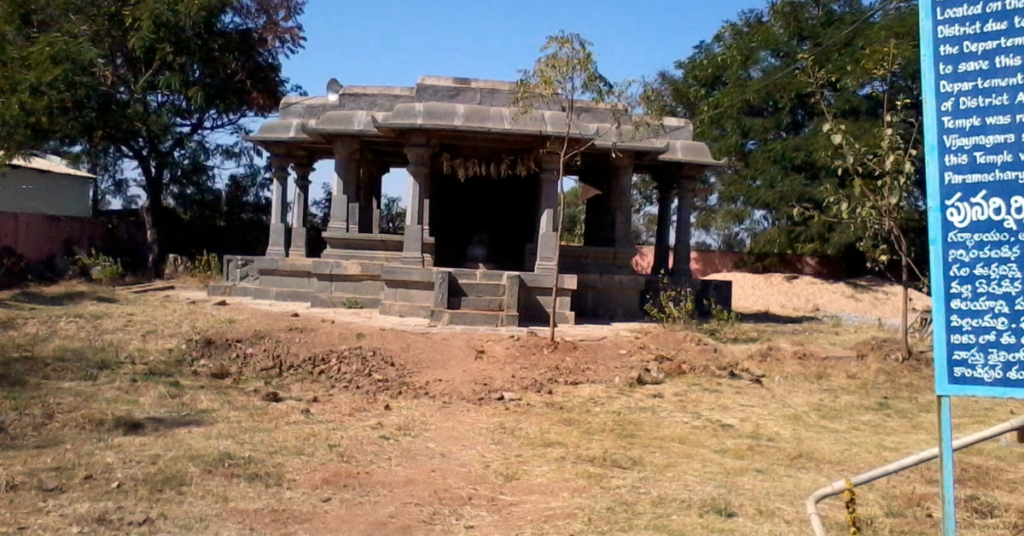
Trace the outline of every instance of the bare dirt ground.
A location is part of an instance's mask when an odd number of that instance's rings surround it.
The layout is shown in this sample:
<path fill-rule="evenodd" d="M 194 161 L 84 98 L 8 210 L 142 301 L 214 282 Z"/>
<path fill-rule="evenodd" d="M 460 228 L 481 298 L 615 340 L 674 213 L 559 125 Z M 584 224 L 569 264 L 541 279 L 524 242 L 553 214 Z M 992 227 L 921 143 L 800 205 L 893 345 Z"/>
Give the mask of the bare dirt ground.
<path fill-rule="evenodd" d="M 675 329 L 628 325 L 565 329 L 557 345 L 531 333 L 476 333 L 426 328 L 421 322 L 383 319 L 365 311 L 316 311 L 297 305 L 206 298 L 199 290 L 183 290 L 137 295 L 89 286 L 65 285 L 0 293 L 0 534 L 259 534 L 362 535 L 395 534 L 566 535 L 807 534 L 801 503 L 817 487 L 935 445 L 935 424 L 929 356 L 902 363 L 889 359 L 895 345 L 888 331 L 763 313 L 738 324 Z M 1010 436 L 957 455 L 962 534 L 1007 535 L 1024 528 L 1024 500 L 1019 493 L 1019 467 L 1024 451 Z M 938 530 L 937 466 L 928 465 L 858 490 L 865 534 L 933 534 Z M 1019 402 L 956 400 L 955 427 L 962 434 L 1007 420 L 1024 409 Z M 845 533 L 841 500 L 829 500 L 823 507 L 832 534 Z"/>

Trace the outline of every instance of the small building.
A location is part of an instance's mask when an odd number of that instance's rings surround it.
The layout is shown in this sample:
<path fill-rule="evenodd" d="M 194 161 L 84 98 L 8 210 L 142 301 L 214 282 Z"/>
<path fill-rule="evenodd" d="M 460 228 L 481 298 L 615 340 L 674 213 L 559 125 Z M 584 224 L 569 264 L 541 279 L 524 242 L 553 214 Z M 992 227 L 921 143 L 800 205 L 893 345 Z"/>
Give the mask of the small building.
<path fill-rule="evenodd" d="M 5 168 L 0 169 L 0 212 L 12 212 L 55 216 L 92 217 L 91 194 L 95 176 L 73 168 L 56 158 L 43 158 L 35 156 L 27 156 L 13 161 Z"/>
<path fill-rule="evenodd" d="M 658 183 L 658 220 L 653 273 L 670 273 L 669 258 L 681 259 L 670 274 L 676 283 L 711 295 L 707 285 L 693 280 L 690 270 L 690 212 L 696 183 L 707 168 L 718 165 L 705 144 L 694 141 L 691 121 L 666 117 L 657 133 L 640 133 L 618 108 L 587 102 L 578 103 L 570 135 L 587 148 L 565 170 L 598 193 L 586 200 L 584 244 L 557 246 L 559 155 L 551 149 L 566 131 L 565 104 L 560 98 L 539 104 L 532 113 L 518 114 L 514 107 L 515 83 L 425 75 L 414 87 L 345 87 L 329 97 L 286 98 L 281 104 L 279 118 L 266 122 L 248 139 L 270 153 L 273 181 L 270 239 L 265 257 L 225 259 L 225 284 L 210 287 L 212 294 L 307 302 L 314 306 L 376 308 L 383 315 L 426 317 L 436 324 L 507 326 L 546 322 L 554 309 L 557 322 L 632 320 L 641 317 L 644 298 L 658 278 L 637 274 L 631 263 L 638 251 L 632 235 L 631 184 L 635 174 L 648 174 Z M 308 191 L 310 171 L 323 160 L 331 160 L 335 173 L 329 226 L 323 237 L 328 247 L 319 259 L 307 259 Z M 410 182 L 404 235 L 382 235 L 379 222 L 382 175 L 393 167 L 408 169 Z M 287 218 L 287 191 L 293 171 L 296 188 L 291 219 Z M 557 299 L 551 300 L 557 282 Z"/>

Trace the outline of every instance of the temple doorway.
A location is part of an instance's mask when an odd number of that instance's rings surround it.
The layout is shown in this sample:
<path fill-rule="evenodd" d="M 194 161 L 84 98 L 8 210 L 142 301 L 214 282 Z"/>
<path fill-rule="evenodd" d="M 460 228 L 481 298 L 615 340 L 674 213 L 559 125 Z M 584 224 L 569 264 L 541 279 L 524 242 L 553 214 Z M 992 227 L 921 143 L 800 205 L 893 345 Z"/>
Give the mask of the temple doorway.
<path fill-rule="evenodd" d="M 503 178 L 471 177 L 463 181 L 451 175 L 442 175 L 433 186 L 431 198 L 431 225 L 435 242 L 435 266 L 457 268 L 480 268 L 513 271 L 532 271 L 533 266 L 525 266 L 526 246 L 536 241 L 538 218 L 539 177 L 508 176 Z"/>

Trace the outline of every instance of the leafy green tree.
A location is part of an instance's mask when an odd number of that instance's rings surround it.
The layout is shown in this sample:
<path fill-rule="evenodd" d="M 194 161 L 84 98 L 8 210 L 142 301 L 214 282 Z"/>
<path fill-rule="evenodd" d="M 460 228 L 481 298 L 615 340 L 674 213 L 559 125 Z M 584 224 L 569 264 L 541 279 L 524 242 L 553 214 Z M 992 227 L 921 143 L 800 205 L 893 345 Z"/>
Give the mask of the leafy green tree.
<path fill-rule="evenodd" d="M 392 196 L 387 194 L 383 194 L 381 203 L 380 218 L 380 225 L 381 233 L 386 234 L 403 234 L 406 217 L 406 209 L 401 204 L 401 198 L 397 196 Z"/>
<path fill-rule="evenodd" d="M 908 315 L 909 302 L 908 289 L 912 269 L 923 281 L 924 277 L 913 261 L 914 248 L 913 233 L 925 231 L 924 193 L 918 186 L 922 137 L 918 116 L 907 109 L 909 102 L 903 95 L 893 95 L 889 85 L 877 90 L 883 105 L 883 114 L 875 129 L 875 137 L 864 143 L 850 136 L 846 124 L 836 118 L 831 108 L 830 88 L 839 82 L 835 76 L 811 63 L 805 74 L 824 116 L 820 135 L 827 138 L 835 147 L 831 164 L 839 177 L 846 176 L 851 187 L 841 190 L 830 184 L 822 189 L 825 199 L 823 212 L 800 207 L 796 211 L 797 215 L 806 210 L 816 219 L 835 222 L 854 230 L 859 239 L 857 246 L 864 254 L 872 268 L 883 269 L 894 260 L 899 263 L 902 292 L 901 330 L 903 346 L 903 358 L 910 359 Z M 891 54 L 872 70 L 881 78 L 889 78 L 901 68 L 895 53 L 896 41 L 889 41 Z"/>
<path fill-rule="evenodd" d="M 564 228 L 562 235 L 562 242 L 566 244 L 579 245 L 583 244 L 585 224 L 586 202 L 583 198 L 583 190 L 578 183 L 565 191 L 565 211 L 563 224 Z"/>
<path fill-rule="evenodd" d="M 830 141 L 819 134 L 824 112 L 799 73 L 809 58 L 838 77 L 825 88 L 833 118 L 846 124 L 846 135 L 861 142 L 872 138 L 885 108 L 879 94 L 887 90 L 907 97 L 906 113 L 920 115 L 917 4 L 912 0 L 776 0 L 764 8 L 741 12 L 735 21 L 726 22 L 711 40 L 699 43 L 687 59 L 677 62 L 674 71 L 661 73 L 660 79 L 670 103 L 669 112 L 695 120 L 695 137 L 710 144 L 716 156 L 728 158 L 730 165 L 707 176 L 713 191 L 705 205 L 697 206 L 697 227 L 734 244 L 748 241 L 752 251 L 777 253 L 838 254 L 853 252 L 862 232 L 829 220 L 798 218 L 792 213 L 795 206 L 823 207 L 827 197 L 823 185 L 845 192 L 852 185 L 819 156 L 832 149 Z M 902 67 L 883 79 L 867 65 L 878 65 L 880 56 L 891 52 L 876 45 L 893 42 L 892 52 Z"/>
<path fill-rule="evenodd" d="M 246 132 L 245 118 L 271 115 L 290 87 L 282 74 L 282 60 L 302 49 L 302 27 L 298 22 L 306 0 L 5 0 L 0 3 L 0 146 L 5 159 L 52 144 L 63 147 L 110 174 L 112 184 L 129 183 L 147 195 L 143 208 L 149 245 L 148 266 L 159 273 L 163 253 L 161 246 L 167 204 L 186 205 L 185 210 L 199 209 L 198 204 L 210 202 L 216 180 L 249 174 L 256 167 L 258 154 L 239 141 Z"/>

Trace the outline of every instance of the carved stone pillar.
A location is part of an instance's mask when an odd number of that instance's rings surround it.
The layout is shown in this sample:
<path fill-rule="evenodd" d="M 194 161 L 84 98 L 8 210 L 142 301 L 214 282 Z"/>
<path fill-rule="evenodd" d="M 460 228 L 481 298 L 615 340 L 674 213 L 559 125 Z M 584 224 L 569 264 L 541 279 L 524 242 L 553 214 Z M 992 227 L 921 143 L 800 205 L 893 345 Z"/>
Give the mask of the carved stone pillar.
<path fill-rule="evenodd" d="M 302 162 L 293 165 L 296 176 L 295 181 L 296 188 L 292 213 L 291 238 L 289 250 L 289 257 L 306 258 L 308 254 L 307 246 L 308 242 L 307 238 L 309 213 L 309 188 L 310 182 L 309 177 L 313 169 L 310 162 Z"/>
<path fill-rule="evenodd" d="M 410 197 L 407 205 L 402 258 L 402 263 L 413 266 L 424 266 L 423 250 L 424 232 L 423 217 L 424 185 L 429 181 L 431 149 L 425 146 L 406 146 L 405 150 L 409 163 L 407 170 L 410 175 Z"/>
<path fill-rule="evenodd" d="M 666 178 L 660 178 L 656 183 L 658 207 L 658 214 L 652 275 L 669 274 L 670 238 L 670 230 L 672 215 L 672 204 L 676 186 L 675 182 Z"/>
<path fill-rule="evenodd" d="M 382 184 L 383 176 L 386 175 L 389 170 L 388 168 L 381 166 L 381 175 L 376 178 L 374 184 L 374 211 L 372 223 L 372 232 L 375 234 L 380 234 L 381 230 L 381 210 L 383 201 L 382 192 Z"/>
<path fill-rule="evenodd" d="M 270 160 L 273 180 L 272 189 L 272 202 L 269 240 L 266 257 L 287 257 L 287 229 L 286 218 L 287 212 L 286 208 L 287 200 L 287 180 L 289 176 L 289 170 L 290 160 L 280 156 L 272 156 Z"/>
<path fill-rule="evenodd" d="M 357 233 L 359 229 L 359 200 L 357 194 L 360 175 L 358 148 L 358 141 L 349 139 L 341 139 L 334 142 L 333 146 L 335 161 L 335 176 L 333 182 L 331 213 L 327 231 L 332 234 Z"/>
<path fill-rule="evenodd" d="M 559 155 L 550 153 L 543 153 L 540 158 L 541 166 L 541 181 L 539 201 L 539 222 L 536 263 L 534 269 L 535 273 L 555 273 L 557 264 L 558 244 L 558 182 L 561 178 L 559 174 Z"/>
<path fill-rule="evenodd" d="M 672 279 L 676 286 L 685 286 L 692 278 L 692 272 L 690 267 L 691 215 L 695 189 L 695 179 L 683 177 L 678 179 L 677 188 L 676 227 L 673 255 Z"/>
<path fill-rule="evenodd" d="M 631 190 L 633 174 L 633 156 L 630 152 L 611 157 L 611 174 L 610 178 L 611 194 L 610 203 L 614 221 L 614 247 L 619 248 L 628 248 L 636 246 L 632 231 L 632 199 Z"/>
<path fill-rule="evenodd" d="M 423 201 L 422 219 L 424 228 L 424 237 L 433 237 L 431 229 L 431 217 L 430 215 L 431 199 L 433 192 L 433 182 L 430 173 L 428 172 L 425 177 L 422 185 Z"/>

